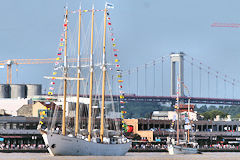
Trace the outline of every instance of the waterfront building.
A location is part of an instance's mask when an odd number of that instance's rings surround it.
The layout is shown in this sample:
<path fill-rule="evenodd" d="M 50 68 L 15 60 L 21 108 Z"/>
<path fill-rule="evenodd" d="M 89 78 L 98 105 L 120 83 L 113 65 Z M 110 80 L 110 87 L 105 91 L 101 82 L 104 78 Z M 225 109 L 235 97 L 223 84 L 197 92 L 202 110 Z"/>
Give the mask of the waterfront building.
<path fill-rule="evenodd" d="M 193 132 L 191 133 L 191 137 L 194 137 L 197 142 L 201 145 L 220 144 L 227 144 L 231 143 L 240 144 L 240 121 L 213 121 L 203 120 L 199 120 L 197 121 L 193 121 L 192 124 L 193 128 Z M 163 120 L 143 119 L 125 119 L 126 124 L 132 128 L 132 133 L 134 134 L 138 134 L 140 135 L 142 139 L 146 139 L 150 142 L 156 141 L 157 138 L 159 140 L 163 143 L 167 142 L 166 141 L 168 136 L 172 136 L 176 135 L 176 131 L 172 129 L 170 125 L 173 122 L 170 120 Z M 185 136 L 182 131 L 179 137 L 185 137 Z M 181 125 L 181 129 L 183 132 L 184 124 L 180 124 Z"/>

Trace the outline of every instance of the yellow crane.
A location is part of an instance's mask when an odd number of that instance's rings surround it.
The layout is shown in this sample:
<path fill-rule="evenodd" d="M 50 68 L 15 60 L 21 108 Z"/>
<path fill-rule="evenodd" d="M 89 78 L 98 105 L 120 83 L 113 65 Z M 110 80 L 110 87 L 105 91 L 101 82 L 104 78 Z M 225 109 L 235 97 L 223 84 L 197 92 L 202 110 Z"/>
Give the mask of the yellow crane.
<path fill-rule="evenodd" d="M 46 59 L 12 59 L 0 61 L 0 65 L 3 66 L 5 66 L 6 64 L 7 70 L 7 84 L 12 84 L 12 65 L 16 65 L 29 64 L 45 64 L 54 63 L 56 62 L 56 58 L 48 58 Z M 76 58 L 71 58 L 73 59 L 69 59 L 69 61 L 74 62 L 78 61 L 77 60 Z M 88 61 L 88 58 L 81 58 L 81 61 Z M 62 62 L 61 59 L 60 62 Z"/>

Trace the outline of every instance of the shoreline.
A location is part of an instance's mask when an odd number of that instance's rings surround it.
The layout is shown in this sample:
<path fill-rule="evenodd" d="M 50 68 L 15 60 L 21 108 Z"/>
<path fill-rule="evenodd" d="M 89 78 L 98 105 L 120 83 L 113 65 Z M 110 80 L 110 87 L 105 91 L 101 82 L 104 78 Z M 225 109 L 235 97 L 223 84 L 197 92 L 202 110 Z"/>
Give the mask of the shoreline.
<path fill-rule="evenodd" d="M 4 150 L 0 150 L 0 153 L 46 153 L 49 151 L 46 149 L 2 149 Z M 199 149 L 199 151 L 204 152 L 240 152 L 240 149 Z M 127 152 L 169 152 L 165 149 L 131 149 Z"/>

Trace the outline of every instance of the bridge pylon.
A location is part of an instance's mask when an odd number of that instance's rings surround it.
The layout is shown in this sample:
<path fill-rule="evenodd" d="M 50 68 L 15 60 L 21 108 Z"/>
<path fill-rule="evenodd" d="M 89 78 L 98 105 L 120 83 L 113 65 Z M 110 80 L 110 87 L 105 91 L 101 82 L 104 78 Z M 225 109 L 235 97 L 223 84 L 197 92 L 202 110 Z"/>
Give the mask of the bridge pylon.
<path fill-rule="evenodd" d="M 186 55 L 182 52 L 178 53 L 172 53 L 170 54 L 171 64 L 171 92 L 170 90 L 171 96 L 176 96 L 177 94 L 177 82 L 176 84 L 177 80 L 177 76 L 179 78 L 180 84 L 179 92 L 179 96 L 184 96 L 184 85 L 183 87 L 184 81 L 184 55 Z M 176 64 L 178 61 L 178 72 L 176 75 Z"/>

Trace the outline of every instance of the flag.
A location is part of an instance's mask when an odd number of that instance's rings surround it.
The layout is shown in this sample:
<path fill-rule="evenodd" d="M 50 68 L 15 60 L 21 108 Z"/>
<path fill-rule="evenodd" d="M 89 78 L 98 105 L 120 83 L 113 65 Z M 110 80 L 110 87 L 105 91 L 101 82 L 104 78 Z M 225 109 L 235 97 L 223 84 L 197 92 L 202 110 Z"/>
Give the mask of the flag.
<path fill-rule="evenodd" d="M 119 63 L 118 65 L 117 63 L 116 67 L 120 67 Z"/>
<path fill-rule="evenodd" d="M 115 43 L 111 45 L 114 47 L 117 45 Z"/>
<path fill-rule="evenodd" d="M 120 78 L 123 76 L 121 75 L 116 76 L 119 78 Z"/>
<path fill-rule="evenodd" d="M 122 95 L 120 95 L 120 99 L 124 99 L 124 96 Z"/>
<path fill-rule="evenodd" d="M 119 83 L 122 83 L 124 81 L 122 80 L 118 80 Z"/>
<path fill-rule="evenodd" d="M 125 104 L 125 102 L 124 101 L 120 101 L 121 104 Z"/>
<path fill-rule="evenodd" d="M 63 42 L 65 40 L 62 38 L 59 40 Z"/>
<path fill-rule="evenodd" d="M 58 65 L 59 63 L 60 62 L 55 62 L 55 65 Z"/>
<path fill-rule="evenodd" d="M 109 23 L 108 21 L 108 25 L 111 25 L 110 21 Z"/>
<path fill-rule="evenodd" d="M 43 124 L 43 122 L 41 121 L 38 123 Z"/>
<path fill-rule="evenodd" d="M 58 72 L 53 72 L 53 75 L 56 75 L 57 73 Z"/>
<path fill-rule="evenodd" d="M 116 57 L 119 55 L 115 54 L 113 55 Z"/>
<path fill-rule="evenodd" d="M 62 53 L 59 52 L 57 55 L 60 56 Z"/>
<path fill-rule="evenodd" d="M 61 48 L 59 48 L 60 53 L 62 51 L 64 50 Z"/>
<path fill-rule="evenodd" d="M 120 60 L 116 59 L 115 58 L 115 62 L 118 62 Z"/>
<path fill-rule="evenodd" d="M 122 85 L 120 85 L 119 88 L 122 88 Z"/>
<path fill-rule="evenodd" d="M 114 7 L 114 5 L 110 3 L 106 2 L 105 7 L 109 9 L 113 9 Z"/>
<path fill-rule="evenodd" d="M 60 46 L 63 46 L 63 43 L 60 43 Z"/>
<path fill-rule="evenodd" d="M 121 106 L 122 109 L 126 107 L 122 106 Z"/>
<path fill-rule="evenodd" d="M 128 113 L 125 111 L 121 111 L 121 113 L 126 114 L 124 113 Z"/>
<path fill-rule="evenodd" d="M 119 49 L 113 49 L 114 52 L 119 51 Z"/>
<path fill-rule="evenodd" d="M 50 87 L 49 90 L 54 90 L 54 88 L 52 87 Z"/>
<path fill-rule="evenodd" d="M 64 27 L 67 27 L 67 24 L 64 24 Z"/>
<path fill-rule="evenodd" d="M 57 78 L 53 77 L 52 76 L 52 80 L 55 80 Z"/>
<path fill-rule="evenodd" d="M 124 94 L 124 91 L 120 91 L 120 94 Z"/>
<path fill-rule="evenodd" d="M 110 17 L 107 17 L 108 20 L 110 20 Z"/>
<path fill-rule="evenodd" d="M 48 92 L 48 95 L 53 95 L 53 93 L 52 92 Z"/>
<path fill-rule="evenodd" d="M 51 85 L 54 85 L 55 83 L 56 82 L 51 82 Z"/>
<path fill-rule="evenodd" d="M 88 12 L 88 10 L 83 10 L 83 12 Z"/>
<path fill-rule="evenodd" d="M 110 39 L 113 41 L 115 41 L 115 38 Z"/>
<path fill-rule="evenodd" d="M 56 60 L 60 60 L 59 56 L 58 58 L 57 56 Z"/>

